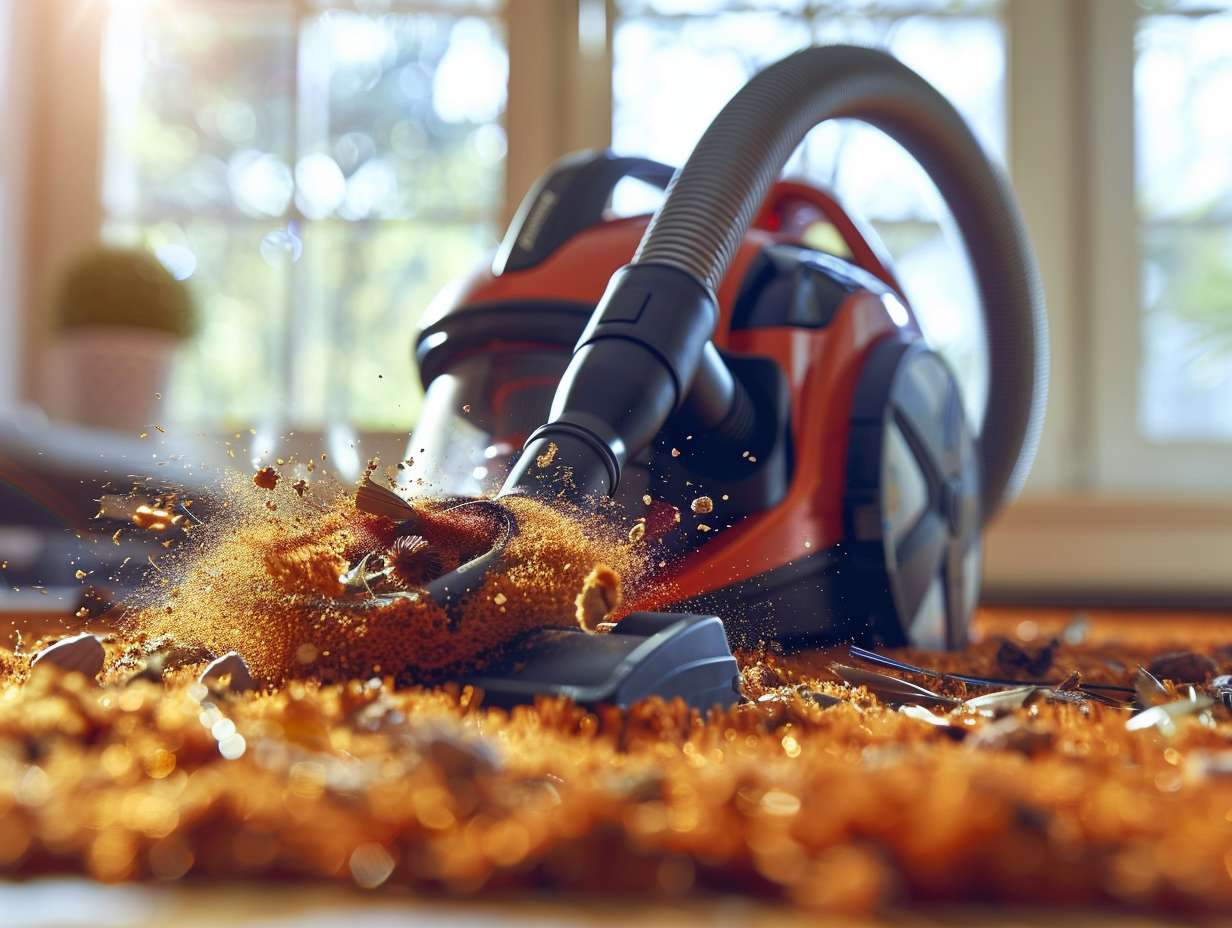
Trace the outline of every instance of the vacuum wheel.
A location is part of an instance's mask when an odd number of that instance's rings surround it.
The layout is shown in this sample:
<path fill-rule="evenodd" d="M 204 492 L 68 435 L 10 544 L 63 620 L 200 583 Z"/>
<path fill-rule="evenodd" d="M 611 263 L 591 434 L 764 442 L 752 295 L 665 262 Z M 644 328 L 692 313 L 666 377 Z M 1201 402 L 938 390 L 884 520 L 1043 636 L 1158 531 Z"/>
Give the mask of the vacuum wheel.
<path fill-rule="evenodd" d="M 853 401 L 844 511 L 849 557 L 845 568 L 847 603 L 868 622 L 873 638 L 886 644 L 938 649 L 963 647 L 978 598 L 981 562 L 980 476 L 976 443 L 964 411 L 960 388 L 946 361 L 922 343 L 891 339 L 874 347 L 859 379 Z"/>

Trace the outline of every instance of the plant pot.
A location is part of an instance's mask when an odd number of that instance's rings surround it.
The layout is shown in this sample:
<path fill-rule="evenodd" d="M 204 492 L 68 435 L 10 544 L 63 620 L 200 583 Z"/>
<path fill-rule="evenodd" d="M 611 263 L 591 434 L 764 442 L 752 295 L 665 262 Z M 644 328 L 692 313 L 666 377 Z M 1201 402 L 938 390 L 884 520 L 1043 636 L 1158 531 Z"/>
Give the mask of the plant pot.
<path fill-rule="evenodd" d="M 63 331 L 53 350 L 53 379 L 47 387 L 53 415 L 91 426 L 129 432 L 146 430 L 159 421 L 173 360 L 181 339 L 168 333 L 128 327 L 100 327 Z"/>

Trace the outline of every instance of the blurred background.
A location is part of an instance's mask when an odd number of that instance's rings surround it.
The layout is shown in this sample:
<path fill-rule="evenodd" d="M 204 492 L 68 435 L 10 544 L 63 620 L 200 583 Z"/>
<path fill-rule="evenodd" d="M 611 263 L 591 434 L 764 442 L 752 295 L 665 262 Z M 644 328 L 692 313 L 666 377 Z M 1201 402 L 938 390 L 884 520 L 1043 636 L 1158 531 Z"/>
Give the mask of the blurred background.
<path fill-rule="evenodd" d="M 374 452 L 398 453 L 416 419 L 420 395 L 409 354 L 417 318 L 441 286 L 486 259 L 523 194 L 549 163 L 572 149 L 607 146 L 679 165 L 716 111 L 760 67 L 808 43 L 853 42 L 887 48 L 946 93 L 1015 182 L 1039 256 L 1052 317 L 1053 383 L 1044 446 L 1027 492 L 988 537 L 985 589 L 994 600 L 1111 604 L 1232 605 L 1232 0 L 0 0 L 0 482 L 10 486 L 0 559 L 23 549 L 17 509 L 54 510 L 55 489 L 40 492 L 16 448 L 49 449 L 87 469 L 104 446 L 139 467 L 206 468 L 210 455 L 255 459 L 278 450 L 327 448 L 346 477 Z M 941 346 L 967 385 L 972 416 L 980 412 L 988 375 L 970 276 L 935 193 L 900 148 L 866 127 L 834 123 L 812 133 L 788 171 L 832 187 L 885 238 L 930 340 Z M 83 322 L 120 311 L 95 299 L 121 271 L 150 289 L 163 321 L 121 320 L 150 334 L 92 346 L 132 376 L 104 388 L 77 347 Z M 652 193 L 620 188 L 612 205 L 618 213 L 654 209 Z"/>

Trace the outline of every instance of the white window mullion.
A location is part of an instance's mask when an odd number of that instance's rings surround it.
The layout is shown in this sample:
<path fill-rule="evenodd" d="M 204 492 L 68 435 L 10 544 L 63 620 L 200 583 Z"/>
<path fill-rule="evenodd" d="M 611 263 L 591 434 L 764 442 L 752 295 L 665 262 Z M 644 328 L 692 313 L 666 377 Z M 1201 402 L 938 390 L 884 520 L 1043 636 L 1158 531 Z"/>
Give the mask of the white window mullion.
<path fill-rule="evenodd" d="M 522 198 L 547 167 L 567 151 L 563 131 L 564 96 L 562 90 L 566 72 L 564 40 L 568 37 L 568 9 L 576 0 L 506 0 L 505 17 L 509 59 L 508 95 L 505 120 L 509 144 L 505 167 L 505 197 L 501 220 L 502 228 L 509 222 Z"/>
<path fill-rule="evenodd" d="M 37 367 L 27 346 L 34 320 L 26 308 L 32 305 L 30 267 L 36 258 L 30 233 L 34 205 L 26 193 L 35 174 L 35 160 L 31 155 L 37 135 L 36 116 L 40 108 L 30 95 L 21 91 L 37 57 L 35 9 L 29 4 L 0 4 L 0 126 L 9 140 L 8 151 L 0 169 L 0 404 L 9 406 L 28 398 L 23 380 L 30 368 Z"/>
<path fill-rule="evenodd" d="M 565 147 L 570 150 L 610 147 L 612 131 L 612 42 L 616 12 L 614 0 L 570 0 L 569 13 L 573 20 L 565 24 L 570 34 L 565 35 L 566 91 L 565 105 L 561 111 L 563 120 L 562 135 Z"/>
<path fill-rule="evenodd" d="M 1092 481 L 1099 488 L 1122 486 L 1137 468 L 1129 460 L 1139 449 L 1137 384 L 1140 365 L 1140 257 L 1137 238 L 1138 218 L 1135 206 L 1133 69 L 1136 5 L 1122 0 L 1091 0 L 1087 55 L 1090 97 L 1087 157 L 1089 164 L 1091 286 L 1090 290 L 1092 429 L 1096 441 Z"/>
<path fill-rule="evenodd" d="M 1080 95 L 1076 93 L 1078 52 L 1075 24 L 1077 5 L 1068 0 L 1009 0 L 1006 11 L 1008 53 L 1007 110 L 1009 170 L 1040 268 L 1049 316 L 1051 360 L 1050 397 L 1041 444 L 1026 490 L 1027 494 L 1045 494 L 1082 485 L 1085 481 L 1088 443 L 1081 401 L 1083 389 L 1082 352 L 1085 341 L 1080 311 L 1084 245 L 1080 231 L 1083 225 L 1080 178 L 1074 156 L 1081 144 L 1079 137 Z"/>
<path fill-rule="evenodd" d="M 506 0 L 506 22 L 510 64 L 509 91 L 506 120 L 509 143 L 506 172 L 505 222 L 510 219 L 524 195 L 550 164 L 564 155 L 581 149 L 609 147 L 611 140 L 612 84 L 612 37 L 616 8 L 613 0 Z"/>

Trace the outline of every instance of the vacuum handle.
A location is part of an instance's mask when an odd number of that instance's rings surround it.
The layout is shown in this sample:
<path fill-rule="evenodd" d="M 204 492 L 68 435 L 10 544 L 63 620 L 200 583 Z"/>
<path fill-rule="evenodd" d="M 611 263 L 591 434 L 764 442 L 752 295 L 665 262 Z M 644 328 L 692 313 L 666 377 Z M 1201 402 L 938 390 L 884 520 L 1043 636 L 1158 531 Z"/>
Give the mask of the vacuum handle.
<path fill-rule="evenodd" d="M 754 222 L 755 228 L 800 235 L 814 222 L 823 221 L 835 229 L 857 265 L 880 279 L 906 302 L 906 294 L 891 269 L 891 261 L 877 237 L 856 217 L 848 213 L 831 194 L 806 184 L 780 180 L 771 189 Z"/>
<path fill-rule="evenodd" d="M 632 178 L 665 190 L 676 170 L 670 166 L 648 158 L 618 156 L 607 150 L 575 152 L 556 162 L 536 184 L 523 200 L 497 252 L 493 266 L 494 275 L 525 270 L 538 264 L 579 232 L 600 223 L 614 190 L 621 180 Z"/>

